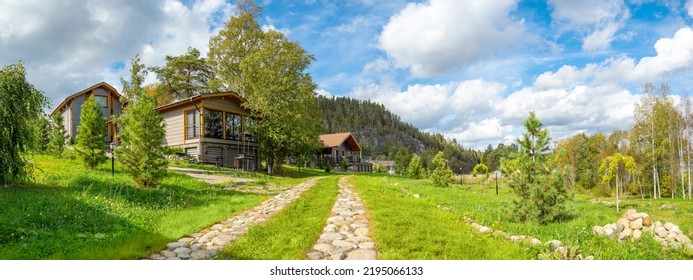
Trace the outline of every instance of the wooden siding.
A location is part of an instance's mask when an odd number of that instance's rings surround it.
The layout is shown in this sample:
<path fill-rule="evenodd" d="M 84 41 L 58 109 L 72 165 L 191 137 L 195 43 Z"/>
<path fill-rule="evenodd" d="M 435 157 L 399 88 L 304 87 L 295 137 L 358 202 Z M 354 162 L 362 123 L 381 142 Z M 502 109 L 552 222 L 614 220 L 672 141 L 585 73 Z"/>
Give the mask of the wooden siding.
<path fill-rule="evenodd" d="M 215 98 L 210 98 L 203 100 L 202 105 L 203 107 L 222 111 L 228 111 L 244 115 L 246 114 L 244 109 L 241 108 L 239 104 L 235 103 L 233 99 L 222 97 L 213 97 Z"/>
<path fill-rule="evenodd" d="M 184 118 L 183 113 L 186 108 L 178 108 L 180 109 L 173 110 L 163 113 L 164 120 L 165 126 L 164 144 L 169 146 L 173 146 L 185 144 L 186 142 L 184 139 Z"/>
<path fill-rule="evenodd" d="M 73 139 L 76 140 L 76 138 L 75 138 L 78 133 L 78 127 L 80 123 L 81 119 L 81 112 L 83 105 L 85 101 L 85 97 L 86 96 L 82 95 L 74 98 L 70 107 L 72 111 L 72 116 L 71 131 L 68 132 Z"/>

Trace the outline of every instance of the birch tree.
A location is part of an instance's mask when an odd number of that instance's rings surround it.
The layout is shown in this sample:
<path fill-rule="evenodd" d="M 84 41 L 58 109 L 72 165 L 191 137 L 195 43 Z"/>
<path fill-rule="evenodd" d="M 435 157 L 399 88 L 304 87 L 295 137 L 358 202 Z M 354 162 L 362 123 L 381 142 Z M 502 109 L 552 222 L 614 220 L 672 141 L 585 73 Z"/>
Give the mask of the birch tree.
<path fill-rule="evenodd" d="M 619 196 L 623 194 L 624 177 L 628 174 L 634 174 L 635 170 L 635 162 L 631 156 L 624 156 L 620 153 L 615 153 L 614 155 L 610 156 L 603 160 L 599 168 L 599 173 L 604 173 L 602 180 L 605 183 L 610 183 L 615 177 L 616 211 L 619 212 Z"/>

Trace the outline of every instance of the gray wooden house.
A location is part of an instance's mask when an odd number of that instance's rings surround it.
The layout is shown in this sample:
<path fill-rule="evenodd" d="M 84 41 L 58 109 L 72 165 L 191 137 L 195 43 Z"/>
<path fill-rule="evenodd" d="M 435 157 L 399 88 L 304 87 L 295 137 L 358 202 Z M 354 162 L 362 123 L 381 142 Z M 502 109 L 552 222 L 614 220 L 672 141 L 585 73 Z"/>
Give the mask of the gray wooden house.
<path fill-rule="evenodd" d="M 326 134 L 318 136 L 324 145 L 322 150 L 321 157 L 320 157 L 324 163 L 330 164 L 334 166 L 337 165 L 344 160 L 348 160 L 350 164 L 359 163 L 361 158 L 361 149 L 352 134 L 348 132 L 344 133 Z"/>

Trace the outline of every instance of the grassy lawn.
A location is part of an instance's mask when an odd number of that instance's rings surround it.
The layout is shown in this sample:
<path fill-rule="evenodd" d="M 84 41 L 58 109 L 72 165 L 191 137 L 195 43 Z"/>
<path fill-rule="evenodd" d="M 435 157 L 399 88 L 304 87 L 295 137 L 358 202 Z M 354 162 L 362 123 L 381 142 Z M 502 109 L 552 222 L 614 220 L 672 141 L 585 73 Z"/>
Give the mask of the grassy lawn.
<path fill-rule="evenodd" d="M 417 183 L 413 180 L 373 175 L 354 175 L 351 180 L 367 207 L 373 234 L 380 252 L 379 257 L 383 259 L 408 260 L 415 259 L 447 259 L 451 260 L 470 259 L 530 259 L 538 253 L 539 248 L 519 245 L 506 240 L 487 235 L 474 233 L 472 228 L 460 221 L 459 217 L 439 209 L 435 203 L 429 200 L 417 199 L 401 191 L 405 184 Z"/>
<path fill-rule="evenodd" d="M 272 260 L 285 259 L 292 260 L 305 258 L 305 254 L 312 246 L 320 235 L 337 197 L 339 176 L 330 176 L 320 180 L 300 198 L 289 205 L 266 223 L 252 228 L 241 238 L 227 247 L 218 255 L 218 259 L 253 259 Z"/>
<path fill-rule="evenodd" d="M 656 220 L 674 222 L 689 236 L 693 236 L 693 202 L 680 200 L 662 199 L 654 201 L 631 198 L 620 202 L 621 212 L 616 212 L 615 205 L 606 205 L 600 201 L 615 202 L 613 198 L 609 199 L 598 199 L 595 204 L 592 197 L 581 195 L 575 196 L 575 201 L 569 204 L 573 214 L 572 218 L 562 222 L 545 225 L 512 222 L 504 208 L 511 200 L 513 196 L 507 187 L 501 185 L 499 195 L 495 195 L 495 185 L 454 185 L 448 189 L 435 188 L 425 180 L 416 181 L 400 178 L 389 177 L 382 179 L 388 184 L 420 195 L 423 200 L 446 207 L 457 217 L 467 216 L 482 224 L 514 234 L 531 235 L 543 241 L 557 239 L 574 246 L 578 246 L 583 255 L 593 255 L 597 259 L 613 259 L 617 260 L 628 259 L 688 259 L 692 257 L 679 250 L 662 251 L 656 242 L 646 235 L 640 242 L 627 242 L 619 243 L 604 237 L 597 237 L 592 233 L 591 226 L 613 223 L 629 208 L 634 208 L 639 212 L 646 212 Z"/>
<path fill-rule="evenodd" d="M 86 170 L 77 161 L 46 156 L 32 156 L 36 166 L 34 183 L 0 189 L 0 259 L 133 259 L 145 256 L 152 251 L 161 249 L 166 243 L 210 225 L 235 213 L 260 203 L 266 196 L 226 191 L 176 172 L 169 172 L 161 188 L 145 189 L 133 187 L 130 178 L 121 172 L 117 162 L 115 176 L 111 177 L 110 163 L 101 165 L 96 171 Z"/>

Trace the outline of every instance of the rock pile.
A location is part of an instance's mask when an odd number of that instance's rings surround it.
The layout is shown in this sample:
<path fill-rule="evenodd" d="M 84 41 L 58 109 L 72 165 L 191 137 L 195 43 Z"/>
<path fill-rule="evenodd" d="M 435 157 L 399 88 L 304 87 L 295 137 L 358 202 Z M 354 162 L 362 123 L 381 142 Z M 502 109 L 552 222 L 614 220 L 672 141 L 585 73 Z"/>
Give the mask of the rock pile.
<path fill-rule="evenodd" d="M 628 209 L 620 219 L 615 223 L 609 224 L 602 226 L 593 226 L 594 234 L 607 236 L 612 239 L 616 239 L 620 241 L 627 240 L 636 240 L 642 237 L 644 233 L 652 233 L 655 239 L 664 247 L 680 248 L 684 247 L 689 250 L 693 250 L 693 246 L 690 239 L 680 230 L 678 226 L 670 222 L 663 223 L 659 221 L 655 221 L 646 213 L 639 213 L 634 209 Z"/>
<path fill-rule="evenodd" d="M 306 253 L 306 258 L 312 260 L 375 260 L 377 254 L 375 250 L 376 246 L 372 239 L 368 236 L 370 231 L 368 225 L 365 209 L 360 197 L 353 191 L 352 187 L 347 181 L 347 177 L 342 177 L 339 182 L 339 193 L 338 198 L 333 207 L 331 215 L 327 222 L 319 239 L 309 252 Z"/>
<path fill-rule="evenodd" d="M 168 243 L 165 249 L 158 253 L 151 254 L 148 259 L 161 260 L 186 260 L 191 259 L 195 260 L 204 259 L 208 259 L 216 255 L 219 251 L 230 243 L 241 237 L 251 226 L 263 223 L 292 202 L 300 197 L 301 194 L 312 187 L 319 178 L 308 180 L 285 192 L 277 195 L 263 202 L 263 203 L 244 212 L 187 237 L 182 238 L 175 242 Z"/>

